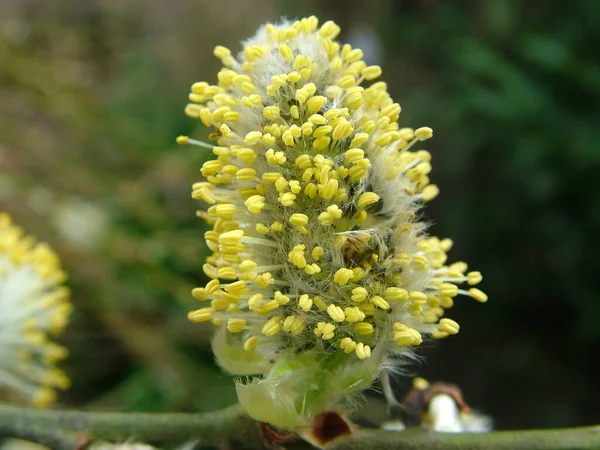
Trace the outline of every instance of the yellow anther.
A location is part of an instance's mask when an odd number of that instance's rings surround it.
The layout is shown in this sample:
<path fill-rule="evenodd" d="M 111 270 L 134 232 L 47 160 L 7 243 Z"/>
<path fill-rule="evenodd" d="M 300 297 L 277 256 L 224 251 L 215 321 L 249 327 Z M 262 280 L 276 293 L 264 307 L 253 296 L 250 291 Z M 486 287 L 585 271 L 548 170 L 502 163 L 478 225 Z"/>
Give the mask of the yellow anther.
<path fill-rule="evenodd" d="M 302 125 L 302 133 L 304 136 L 308 136 L 312 135 L 314 126 L 315 125 L 311 122 L 304 122 Z"/>
<path fill-rule="evenodd" d="M 375 144 L 383 147 L 389 144 L 392 140 L 392 133 L 388 132 L 382 134 L 375 140 Z"/>
<path fill-rule="evenodd" d="M 244 350 L 250 352 L 255 350 L 257 344 L 258 338 L 257 336 L 252 336 L 245 341 L 243 346 Z"/>
<path fill-rule="evenodd" d="M 451 297 L 440 297 L 440 306 L 443 308 L 447 308 L 447 309 L 452 307 L 454 303 Z"/>
<path fill-rule="evenodd" d="M 244 231 L 239 229 L 230 231 L 221 234 L 218 239 L 218 243 L 222 245 L 233 246 L 239 244 L 244 235 Z"/>
<path fill-rule="evenodd" d="M 354 324 L 354 325 L 356 332 L 360 335 L 369 335 L 373 333 L 374 329 L 373 325 L 367 322 L 358 322 Z"/>
<path fill-rule="evenodd" d="M 344 309 L 345 319 L 347 322 L 352 323 L 360 322 L 365 319 L 365 315 L 364 313 L 360 308 L 356 307 L 347 307 Z"/>
<path fill-rule="evenodd" d="M 451 319 L 445 318 L 444 318 L 440 320 L 439 325 L 439 331 L 445 332 L 451 335 L 457 334 L 459 331 L 460 327 L 458 323 Z"/>
<path fill-rule="evenodd" d="M 435 339 L 443 339 L 449 336 L 450 335 L 446 332 L 437 330 L 431 333 L 431 337 Z"/>
<path fill-rule="evenodd" d="M 375 122 L 372 120 L 368 120 L 363 123 L 362 124 L 362 129 L 365 133 L 370 134 L 375 130 L 376 126 Z"/>
<path fill-rule="evenodd" d="M 258 45 L 253 45 L 245 48 L 245 53 L 246 57 L 249 61 L 253 61 L 254 59 L 259 58 L 265 56 L 266 52 L 266 49 Z"/>
<path fill-rule="evenodd" d="M 254 279 L 255 283 L 261 288 L 266 288 L 271 285 L 274 281 L 271 273 L 267 272 L 258 276 Z"/>
<path fill-rule="evenodd" d="M 289 303 L 290 301 L 289 297 L 288 297 L 284 295 L 279 291 L 276 291 L 274 294 L 274 302 L 275 300 L 278 304 L 279 305 L 285 305 Z"/>
<path fill-rule="evenodd" d="M 328 38 L 333 39 L 338 35 L 341 30 L 339 26 L 332 21 L 327 21 L 320 27 L 319 32 L 320 36 L 324 38 Z"/>
<path fill-rule="evenodd" d="M 417 330 L 407 327 L 402 331 L 396 331 L 394 334 L 394 340 L 396 344 L 400 347 L 407 347 L 415 345 L 420 345 L 422 342 L 422 336 Z"/>
<path fill-rule="evenodd" d="M 240 168 L 232 164 L 228 164 L 228 165 L 223 166 L 221 170 L 222 174 L 228 175 L 232 176 L 236 174 L 239 169 Z"/>
<path fill-rule="evenodd" d="M 236 122 L 238 121 L 240 117 L 240 113 L 235 111 L 227 112 L 224 116 L 224 121 L 229 122 Z M 228 126 L 224 125 L 222 125 L 220 129 L 222 135 L 226 137 L 232 137 L 234 134 Z"/>
<path fill-rule="evenodd" d="M 299 168 L 302 169 L 306 169 L 312 166 L 310 154 L 309 155 L 305 153 L 297 157 L 295 161 L 295 165 Z"/>
<path fill-rule="evenodd" d="M 268 163 L 272 165 L 280 165 L 284 164 L 287 160 L 285 156 L 284 152 L 280 151 L 276 152 L 272 149 L 269 149 L 265 154 Z"/>
<path fill-rule="evenodd" d="M 350 122 L 344 120 L 337 124 L 332 133 L 333 139 L 340 140 L 348 137 L 354 132 L 354 128 Z"/>
<path fill-rule="evenodd" d="M 205 287 L 208 294 L 212 295 L 219 291 L 220 285 L 219 281 L 215 279 L 213 279 L 207 283 Z"/>
<path fill-rule="evenodd" d="M 304 319 L 291 315 L 284 320 L 282 327 L 283 330 L 292 334 L 293 335 L 297 335 L 301 333 L 305 329 L 306 325 L 306 321 Z"/>
<path fill-rule="evenodd" d="M 242 168 L 235 173 L 236 179 L 240 180 L 241 181 L 251 181 L 255 179 L 256 174 L 256 170 L 252 168 Z"/>
<path fill-rule="evenodd" d="M 355 84 L 355 80 L 356 81 L 354 76 L 349 74 L 344 76 L 337 80 L 336 84 L 342 88 L 346 89 L 351 87 Z"/>
<path fill-rule="evenodd" d="M 336 193 L 339 187 L 339 183 L 338 180 L 334 179 L 329 179 L 325 185 L 320 190 L 319 188 L 319 193 L 322 198 L 328 200 L 333 198 L 333 197 Z M 322 185 L 318 187 L 321 188 Z"/>
<path fill-rule="evenodd" d="M 285 76 L 287 81 L 288 81 L 291 83 L 296 83 L 301 80 L 301 77 L 299 73 L 295 71 L 293 71 L 286 75 Z M 285 84 L 284 82 L 282 85 Z"/>
<path fill-rule="evenodd" d="M 304 294 L 299 297 L 298 304 L 300 308 L 301 309 L 306 312 L 307 312 L 311 309 L 313 302 L 313 300 L 306 294 Z"/>
<path fill-rule="evenodd" d="M 363 301 L 366 300 L 368 293 L 366 289 L 362 287 L 357 287 L 352 290 L 352 297 L 351 295 L 352 300 L 358 303 Z"/>
<path fill-rule="evenodd" d="M 327 312 L 333 321 L 338 322 L 342 322 L 346 319 L 344 312 L 341 307 L 337 306 L 333 304 L 330 304 L 327 308 Z"/>
<path fill-rule="evenodd" d="M 290 130 L 285 130 L 282 135 L 282 139 L 285 145 L 288 146 L 293 146 L 294 144 L 294 138 Z"/>
<path fill-rule="evenodd" d="M 302 269 L 306 267 L 307 263 L 304 254 L 305 247 L 302 243 L 301 245 L 296 245 L 288 254 L 288 261 L 293 264 L 297 267 Z"/>
<path fill-rule="evenodd" d="M 320 114 L 312 114 L 308 119 L 309 122 L 314 124 L 315 125 L 323 125 L 327 123 L 327 119 L 323 116 Z"/>
<path fill-rule="evenodd" d="M 371 205 L 372 205 L 378 202 L 380 198 L 378 195 L 372 192 L 363 192 L 365 193 L 361 194 L 356 204 L 357 208 L 362 209 L 364 209 Z"/>
<path fill-rule="evenodd" d="M 379 296 L 376 295 L 370 298 L 370 302 L 375 306 L 381 309 L 385 310 L 389 309 L 390 305 L 389 304 L 386 300 Z"/>
<path fill-rule="evenodd" d="M 358 147 L 368 140 L 369 138 L 369 134 L 364 132 L 360 132 L 355 134 L 351 142 L 350 147 Z"/>
<path fill-rule="evenodd" d="M 299 181 L 297 180 L 290 180 L 289 183 L 289 188 L 291 192 L 295 194 L 299 194 L 302 190 L 302 187 Z"/>
<path fill-rule="evenodd" d="M 316 130 L 315 129 L 312 135 L 316 138 L 320 138 L 329 134 L 333 131 L 333 127 L 332 127 L 328 125 L 318 127 Z"/>
<path fill-rule="evenodd" d="M 217 268 L 212 265 L 207 263 L 203 265 L 203 270 L 206 275 L 210 278 L 214 279 L 218 278 L 218 273 Z"/>
<path fill-rule="evenodd" d="M 195 199 L 200 199 L 211 205 L 216 203 L 216 198 L 211 190 L 215 187 L 210 183 L 196 183 L 193 187 L 192 197 Z"/>
<path fill-rule="evenodd" d="M 250 165 L 252 165 L 253 164 L 257 156 L 253 149 L 247 148 L 241 148 L 237 153 L 237 158 L 246 163 Z"/>
<path fill-rule="evenodd" d="M 292 66 L 294 70 L 299 70 L 304 67 L 307 59 L 305 55 L 300 54 L 295 57 L 295 58 Z"/>
<path fill-rule="evenodd" d="M 480 272 L 476 271 L 477 272 L 471 272 L 467 274 L 468 281 L 467 281 L 469 285 L 475 285 L 481 282 L 482 280 L 482 276 Z"/>
<path fill-rule="evenodd" d="M 193 322 L 198 323 L 209 321 L 212 319 L 212 314 L 215 310 L 211 307 L 205 307 L 207 308 L 202 308 L 188 313 L 188 319 Z"/>
<path fill-rule="evenodd" d="M 304 269 L 305 273 L 307 273 L 309 275 L 314 275 L 321 272 L 321 269 L 319 265 L 315 263 L 314 263 L 307 265 Z M 303 234 L 307 234 L 308 230 L 305 231 L 307 232 Z"/>
<path fill-rule="evenodd" d="M 396 331 L 406 331 L 409 327 L 404 324 L 400 322 L 394 322 L 392 326 L 393 330 Z"/>
<path fill-rule="evenodd" d="M 318 219 L 322 225 L 331 225 L 337 219 L 342 218 L 342 210 L 338 206 L 334 204 L 329 206 L 326 211 L 319 214 Z"/>
<path fill-rule="evenodd" d="M 245 293 L 246 291 L 246 282 L 241 280 L 229 284 L 225 287 L 226 291 L 232 294 L 241 295 Z"/>
<path fill-rule="evenodd" d="M 440 295 L 448 297 L 454 297 L 459 294 L 458 293 L 458 288 L 456 285 L 449 283 L 444 283 L 440 286 L 439 287 L 439 291 Z"/>
<path fill-rule="evenodd" d="M 411 128 L 402 128 L 398 130 L 399 136 L 401 139 L 407 142 L 411 141 L 414 137 L 414 130 Z M 429 158 L 424 160 L 428 160 L 430 159 L 430 155 L 429 154 Z M 421 158 L 419 155 L 419 159 L 423 159 L 425 158 Z M 423 151 L 425 150 L 420 150 Z"/>
<path fill-rule="evenodd" d="M 262 137 L 262 133 L 258 131 L 254 131 L 247 133 L 244 139 L 244 143 L 247 145 L 253 145 L 258 143 Z"/>
<path fill-rule="evenodd" d="M 230 280 L 238 278 L 235 269 L 231 267 L 222 267 L 218 269 L 218 278 L 226 279 Z"/>
<path fill-rule="evenodd" d="M 426 294 L 422 292 L 418 291 L 411 291 L 410 293 L 409 291 L 409 296 L 410 300 L 414 303 L 420 304 L 424 304 L 427 303 L 428 298 Z"/>
<path fill-rule="evenodd" d="M 288 207 L 293 205 L 296 198 L 296 195 L 290 192 L 289 192 L 279 196 L 278 201 L 280 203 L 284 206 Z"/>
<path fill-rule="evenodd" d="M 411 265 L 417 270 L 423 271 L 424 270 L 428 267 L 429 262 L 426 256 L 418 254 L 419 255 L 414 255 L 412 260 L 411 261 Z"/>
<path fill-rule="evenodd" d="M 380 117 L 388 117 L 392 123 L 393 122 L 397 121 L 399 116 L 401 112 L 401 108 L 399 104 L 394 103 L 384 108 L 380 112 Z M 397 139 L 406 134 L 397 133 Z"/>
<path fill-rule="evenodd" d="M 216 46 L 213 53 L 216 57 L 220 59 L 225 66 L 231 66 L 233 62 L 233 58 L 231 54 L 230 50 L 225 47 L 221 46 Z M 202 87 L 202 92 L 208 87 L 206 83 L 202 84 L 203 83 L 195 83 L 192 87 L 193 92 L 195 86 L 199 91 Z"/>
<path fill-rule="evenodd" d="M 331 142 L 331 138 L 328 136 L 322 136 L 324 137 L 317 138 L 313 143 L 313 147 L 318 150 L 322 150 L 327 148 Z"/>
<path fill-rule="evenodd" d="M 321 310 L 325 310 L 327 308 L 327 304 L 324 301 L 322 297 L 317 295 L 317 296 L 314 297 L 313 302 L 316 307 Z"/>
<path fill-rule="evenodd" d="M 322 247 L 318 246 L 316 247 L 314 247 L 311 253 L 312 258 L 316 261 L 319 261 L 322 257 L 324 254 L 324 250 Z"/>
<path fill-rule="evenodd" d="M 229 319 L 227 323 L 227 329 L 232 333 L 239 333 L 243 331 L 247 322 L 243 319 Z"/>
<path fill-rule="evenodd" d="M 177 144 L 181 144 L 179 145 L 185 144 L 189 142 L 189 137 L 187 136 L 178 136 L 176 140 Z"/>
<path fill-rule="evenodd" d="M 356 267 L 352 269 L 353 273 L 352 279 L 350 279 L 354 282 L 357 282 L 361 280 L 367 273 L 366 271 L 359 267 Z"/>
<path fill-rule="evenodd" d="M 335 333 L 334 332 L 336 328 L 334 324 L 323 322 L 318 322 L 316 327 L 314 330 L 315 335 L 323 340 L 329 340 L 333 338 Z"/>
<path fill-rule="evenodd" d="M 364 158 L 364 152 L 362 149 L 358 148 L 350 148 L 352 149 L 348 150 L 344 153 L 345 159 L 351 162 L 355 163 Z"/>
<path fill-rule="evenodd" d="M 356 342 L 351 339 L 352 338 L 346 337 L 340 341 L 340 348 L 346 353 L 353 353 L 356 347 Z"/>
<path fill-rule="evenodd" d="M 429 388 L 430 384 L 425 378 L 419 377 L 415 377 L 412 382 L 412 386 L 414 389 L 421 390 L 425 390 Z"/>
<path fill-rule="evenodd" d="M 262 315 L 268 314 L 278 308 L 279 308 L 280 304 L 277 300 L 273 299 L 268 301 L 263 304 L 259 305 L 255 310 L 256 313 Z"/>
<path fill-rule="evenodd" d="M 427 127 L 421 127 L 414 131 L 415 138 L 419 140 L 419 141 L 423 141 L 429 139 L 433 136 L 433 131 L 431 128 Z"/>
<path fill-rule="evenodd" d="M 257 263 L 251 260 L 243 260 L 239 265 L 239 270 L 244 272 L 253 270 L 257 267 Z M 207 284 L 207 288 L 208 290 L 208 286 Z"/>
<path fill-rule="evenodd" d="M 269 184 L 274 184 L 284 177 L 283 176 L 282 174 L 278 172 L 267 172 L 262 174 L 262 181 Z"/>
<path fill-rule="evenodd" d="M 373 66 L 369 66 L 364 68 L 361 72 L 361 73 L 364 77 L 367 80 L 372 80 L 377 78 L 382 75 L 382 70 L 380 66 L 374 65 Z"/>
<path fill-rule="evenodd" d="M 369 346 L 364 344 L 360 342 L 356 344 L 355 353 L 358 358 L 362 360 L 369 358 L 371 355 L 371 350 Z"/>
<path fill-rule="evenodd" d="M 276 316 L 269 319 L 264 325 L 262 329 L 262 332 L 265 336 L 270 337 L 276 335 L 281 329 L 281 317 Z"/>
<path fill-rule="evenodd" d="M 295 213 L 290 216 L 289 220 L 293 225 L 298 226 L 307 225 L 309 220 L 308 216 L 304 214 L 300 213 Z"/>
<path fill-rule="evenodd" d="M 284 193 L 288 191 L 289 182 L 282 176 L 280 176 L 274 183 L 276 188 L 279 193 Z"/>
<path fill-rule="evenodd" d="M 199 95 L 204 94 L 205 89 L 209 86 L 208 83 L 204 82 L 197 82 L 192 85 L 191 90 L 194 94 L 198 94 Z"/>
<path fill-rule="evenodd" d="M 423 188 L 423 189 L 421 193 L 421 198 L 425 201 L 430 201 L 437 197 L 439 194 L 439 188 L 435 185 L 428 185 Z"/>
<path fill-rule="evenodd" d="M 265 197 L 258 195 L 253 195 L 247 199 L 244 203 L 250 213 L 254 214 L 260 214 L 265 206 Z"/>
<path fill-rule="evenodd" d="M 276 106 L 266 106 L 263 110 L 263 116 L 268 119 L 273 120 L 277 120 L 280 116 L 280 108 Z"/>
<path fill-rule="evenodd" d="M 308 91 L 303 88 L 299 89 L 298 89 L 295 94 L 295 99 L 301 104 L 305 103 L 308 98 L 309 98 L 309 94 Z"/>
<path fill-rule="evenodd" d="M 468 292 L 471 297 L 480 302 L 485 302 L 489 299 L 488 298 L 486 294 L 480 290 L 476 288 L 470 288 Z"/>
<path fill-rule="evenodd" d="M 353 273 L 351 269 L 343 268 L 339 268 L 336 272 L 333 279 L 335 283 L 342 286 L 345 285 L 349 282 L 353 275 Z"/>
<path fill-rule="evenodd" d="M 192 291 L 192 296 L 196 299 L 202 301 L 204 301 L 208 299 L 208 293 L 205 288 L 194 288 Z M 215 280 L 210 280 L 213 281 L 217 281 Z"/>
<path fill-rule="evenodd" d="M 278 232 L 282 232 L 284 230 L 284 226 L 283 223 L 276 221 L 270 225 L 271 230 Z"/>
<path fill-rule="evenodd" d="M 315 96 L 310 98 L 307 102 L 307 108 L 309 112 L 314 113 L 319 111 L 324 107 L 328 100 L 327 97 L 323 96 Z"/>
<path fill-rule="evenodd" d="M 216 298 L 211 301 L 211 307 L 216 311 L 225 311 L 229 308 L 230 304 L 228 301 L 221 298 Z"/>
<path fill-rule="evenodd" d="M 279 49 L 279 54 L 284 58 L 289 61 L 290 61 L 294 58 L 293 53 L 293 52 L 290 47 L 286 44 L 280 44 Z"/>
<path fill-rule="evenodd" d="M 397 301 L 399 302 L 407 300 L 409 296 L 408 292 L 404 289 L 396 287 L 389 287 L 384 290 L 383 295 L 384 298 L 389 301 Z"/>

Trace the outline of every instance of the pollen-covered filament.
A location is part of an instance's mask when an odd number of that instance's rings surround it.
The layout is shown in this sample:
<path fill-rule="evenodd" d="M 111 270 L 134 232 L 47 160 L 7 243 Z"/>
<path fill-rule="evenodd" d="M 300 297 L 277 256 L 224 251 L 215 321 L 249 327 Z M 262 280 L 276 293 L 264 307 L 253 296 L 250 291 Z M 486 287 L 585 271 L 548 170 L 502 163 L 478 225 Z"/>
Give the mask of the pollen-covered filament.
<path fill-rule="evenodd" d="M 227 343 L 266 356 L 283 351 L 304 352 L 315 348 L 329 354 L 344 353 L 363 361 L 376 355 L 381 360 L 422 343 L 427 335 L 439 339 L 458 332 L 458 323 L 442 317 L 460 293 L 485 302 L 485 294 L 473 286 L 481 281 L 480 272 L 467 272 L 466 263 L 446 264 L 446 254 L 453 242 L 425 236 L 423 225 L 416 220 L 416 209 L 436 196 L 439 188 L 429 183 L 431 154 L 417 146 L 432 136 L 432 129 L 399 127 L 400 106 L 390 98 L 385 82 L 372 82 L 381 75 L 381 68 L 365 64 L 361 50 L 335 42 L 338 26 L 329 21 L 320 26 L 314 16 L 291 23 L 268 24 L 244 45 L 244 51 L 235 58 L 229 50 L 218 45 L 214 53 L 224 63 L 216 84 L 194 83 L 186 113 L 212 129 L 214 158 L 201 167 L 205 180 L 194 185 L 193 197 L 209 204 L 208 211 L 199 213 L 213 228 L 204 235 L 212 253 L 203 269 L 211 280 L 205 287 L 194 289 L 194 297 L 208 304 L 189 314 L 190 320 L 225 326 L 231 335 Z M 208 145 L 180 136 L 179 143 Z M 394 341 L 395 347 L 381 344 Z M 467 289 L 457 287 L 465 282 Z"/>

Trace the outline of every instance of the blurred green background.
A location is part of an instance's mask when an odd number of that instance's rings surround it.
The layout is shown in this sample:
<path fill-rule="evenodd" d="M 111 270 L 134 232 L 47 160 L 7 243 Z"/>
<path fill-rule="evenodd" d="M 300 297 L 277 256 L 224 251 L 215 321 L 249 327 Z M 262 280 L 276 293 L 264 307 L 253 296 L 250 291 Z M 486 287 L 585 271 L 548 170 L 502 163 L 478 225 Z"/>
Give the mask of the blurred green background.
<path fill-rule="evenodd" d="M 434 157 L 433 181 L 441 187 L 441 196 L 426 209 L 435 235 L 452 237 L 456 244 L 450 256 L 484 272 L 483 288 L 491 297 L 487 305 L 461 299 L 451 315 L 463 325 L 460 334 L 421 351 L 427 360 L 412 373 L 459 383 L 468 403 L 493 417 L 498 428 L 573 426 L 600 422 L 600 391 L 595 361 L 600 353 L 600 286 L 598 270 L 600 219 L 600 2 L 593 0 L 568 2 L 500 0 L 463 1 L 423 0 L 316 1 L 176 0 L 1 0 L 0 5 L 0 208 L 12 214 L 16 222 L 55 246 L 69 273 L 76 313 L 63 341 L 73 354 L 64 366 L 73 378 L 73 388 L 61 397 L 61 405 L 102 409 L 164 411 L 210 410 L 235 402 L 231 379 L 214 366 L 209 346 L 210 327 L 188 324 L 185 313 L 196 305 L 189 292 L 204 281 L 201 268 L 206 251 L 190 190 L 208 153 L 193 147 L 176 147 L 173 140 L 180 133 L 203 137 L 207 132 L 183 114 L 190 85 L 199 80 L 216 81 L 217 62 L 211 51 L 218 43 L 239 51 L 239 41 L 249 37 L 261 23 L 314 14 L 342 25 L 343 39 L 365 49 L 367 62 L 381 64 L 393 98 L 401 103 L 403 126 L 432 126 L 436 137 L 426 145 Z M 409 380 L 398 381 L 399 396 Z"/>

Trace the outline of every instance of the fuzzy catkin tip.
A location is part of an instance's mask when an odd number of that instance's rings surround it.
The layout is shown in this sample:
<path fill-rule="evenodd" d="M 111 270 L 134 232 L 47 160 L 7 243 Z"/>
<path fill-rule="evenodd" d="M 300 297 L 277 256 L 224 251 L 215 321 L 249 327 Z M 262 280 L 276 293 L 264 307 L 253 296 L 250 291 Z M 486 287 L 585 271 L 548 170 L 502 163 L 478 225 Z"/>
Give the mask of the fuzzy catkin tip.
<path fill-rule="evenodd" d="M 366 66 L 362 51 L 334 41 L 341 28 L 329 20 L 319 27 L 316 16 L 296 21 L 264 25 L 236 57 L 226 47 L 216 46 L 214 54 L 224 63 L 215 86 L 202 81 L 193 84 L 185 112 L 213 130 L 210 144 L 180 136 L 176 141 L 211 148 L 216 158 L 204 163 L 201 172 L 205 180 L 194 184 L 192 197 L 210 205 L 198 214 L 213 227 L 204 236 L 212 253 L 203 268 L 210 280 L 206 286 L 194 289 L 193 296 L 207 305 L 188 314 L 193 322 L 211 322 L 219 328 L 212 343 L 218 362 L 229 372 L 239 375 L 261 375 L 249 383 L 238 382 L 238 395 L 243 406 L 253 418 L 281 427 L 304 427 L 324 411 L 343 411 L 351 405 L 352 395 L 370 386 L 390 357 L 408 355 L 428 337 L 439 339 L 459 332 L 459 324 L 443 316 L 459 293 L 486 302 L 485 294 L 473 286 L 482 281 L 480 272 L 468 272 L 466 263 L 446 264 L 452 241 L 428 236 L 416 213 L 423 204 L 437 196 L 439 189 L 430 183 L 431 155 L 419 145 L 432 136 L 432 129 L 399 127 L 400 106 L 389 97 L 386 83 L 374 81 L 382 74 L 380 66 Z"/>

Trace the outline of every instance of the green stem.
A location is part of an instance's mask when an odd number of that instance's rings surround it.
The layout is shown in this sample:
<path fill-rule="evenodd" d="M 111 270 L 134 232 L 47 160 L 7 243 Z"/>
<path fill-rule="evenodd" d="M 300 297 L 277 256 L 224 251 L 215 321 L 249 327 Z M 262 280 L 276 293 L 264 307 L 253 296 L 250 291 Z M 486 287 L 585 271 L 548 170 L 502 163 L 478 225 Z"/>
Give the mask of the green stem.
<path fill-rule="evenodd" d="M 4 405 L 0 405 L 0 437 L 15 437 L 33 441 L 57 450 L 72 450 L 95 440 L 110 441 L 134 441 L 160 445 L 165 444 L 179 444 L 194 440 L 203 444 L 216 446 L 231 442 L 243 443 L 245 448 L 261 448 L 261 439 L 257 423 L 245 416 L 237 405 L 213 412 L 188 414 L 184 413 L 149 413 L 89 412 L 66 410 L 44 410 Z"/>
<path fill-rule="evenodd" d="M 178 444 L 190 441 L 196 441 L 209 446 L 225 446 L 229 444 L 238 449 L 260 449 L 265 447 L 256 422 L 246 417 L 237 405 L 209 413 L 143 413 L 87 412 L 67 410 L 43 410 L 5 405 L 0 405 L 0 437 L 15 437 L 33 441 L 58 450 L 70 450 L 81 448 L 95 440 L 108 441 L 136 441 L 159 445 Z M 600 426 L 579 428 L 517 431 L 503 431 L 484 434 L 457 434 L 433 433 L 416 429 L 400 432 L 387 432 L 379 430 L 362 430 L 330 447 L 336 450 L 419 450 L 541 450 L 600 449 Z M 289 449 L 304 450 L 312 448 L 309 444 L 297 440 L 284 445 Z"/>

